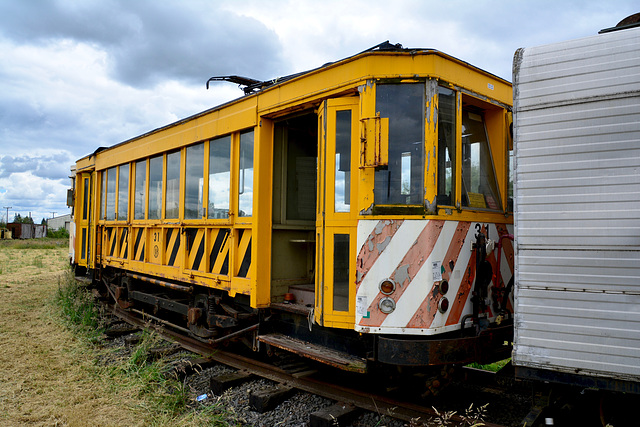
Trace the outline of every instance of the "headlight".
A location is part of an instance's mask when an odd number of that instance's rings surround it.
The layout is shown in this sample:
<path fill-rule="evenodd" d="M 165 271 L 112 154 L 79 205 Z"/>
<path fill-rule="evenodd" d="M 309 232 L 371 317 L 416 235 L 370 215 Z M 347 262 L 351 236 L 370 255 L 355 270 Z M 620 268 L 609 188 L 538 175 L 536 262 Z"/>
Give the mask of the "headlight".
<path fill-rule="evenodd" d="M 384 294 L 385 295 L 389 295 L 394 292 L 396 287 L 394 282 L 390 279 L 387 278 L 380 282 L 379 286 L 380 292 Z"/>
<path fill-rule="evenodd" d="M 384 297 L 386 298 L 382 298 L 379 302 L 379 307 L 380 311 L 386 314 L 388 314 L 394 311 L 396 307 L 396 304 L 394 300 L 389 297 Z"/>
<path fill-rule="evenodd" d="M 441 313 L 445 313 L 448 310 L 449 306 L 449 302 L 447 298 L 446 297 L 442 297 L 444 298 L 441 298 L 438 304 L 438 308 Z"/>

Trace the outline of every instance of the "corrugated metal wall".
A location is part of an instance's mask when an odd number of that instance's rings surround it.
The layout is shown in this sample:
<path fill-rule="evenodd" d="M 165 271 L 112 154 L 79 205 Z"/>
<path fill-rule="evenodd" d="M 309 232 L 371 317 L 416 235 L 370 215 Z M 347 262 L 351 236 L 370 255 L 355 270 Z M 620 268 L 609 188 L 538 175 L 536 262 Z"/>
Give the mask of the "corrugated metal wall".
<path fill-rule="evenodd" d="M 516 203 L 516 342 L 513 360 L 517 366 L 536 367 L 575 373 L 588 373 L 626 379 L 640 379 L 640 27 L 557 44 L 519 50 L 514 60 L 514 116 Z"/>

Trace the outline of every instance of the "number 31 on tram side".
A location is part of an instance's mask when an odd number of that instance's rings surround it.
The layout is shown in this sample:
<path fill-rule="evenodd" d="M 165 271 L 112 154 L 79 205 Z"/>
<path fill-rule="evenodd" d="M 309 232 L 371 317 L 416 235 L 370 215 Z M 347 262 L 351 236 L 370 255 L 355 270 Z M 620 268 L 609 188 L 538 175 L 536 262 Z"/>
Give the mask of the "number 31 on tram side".
<path fill-rule="evenodd" d="M 428 49 L 408 49 L 386 43 L 351 57 L 302 73 L 265 82 L 231 76 L 211 80 L 230 80 L 245 85 L 243 97 L 96 152 L 77 161 L 74 169 L 72 263 L 124 311 L 140 314 L 214 345 L 240 340 L 257 349 L 284 349 L 349 371 L 364 372 L 374 365 L 437 366 L 508 358 L 512 333 L 513 250 L 510 171 L 511 83 L 443 53 Z"/>

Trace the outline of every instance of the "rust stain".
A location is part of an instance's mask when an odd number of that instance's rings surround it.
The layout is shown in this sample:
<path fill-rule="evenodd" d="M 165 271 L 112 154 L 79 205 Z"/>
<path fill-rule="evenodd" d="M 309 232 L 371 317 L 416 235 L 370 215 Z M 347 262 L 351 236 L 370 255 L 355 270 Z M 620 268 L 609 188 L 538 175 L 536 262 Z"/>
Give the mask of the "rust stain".
<path fill-rule="evenodd" d="M 396 268 L 394 272 L 390 275 L 390 279 L 395 281 L 398 285 L 395 292 L 391 296 L 397 303 L 421 267 L 423 262 L 429 257 L 439 237 L 444 224 L 444 220 L 430 220 L 420 233 L 414 243 L 404 256 Z M 370 313 L 370 318 L 362 318 L 359 325 L 364 326 L 380 326 L 387 315 L 381 312 L 378 308 L 379 301 L 385 296 L 380 291 L 373 300 L 368 309 Z"/>
<path fill-rule="evenodd" d="M 357 285 L 359 285 L 378 258 L 390 242 L 393 237 L 402 224 L 403 220 L 380 220 L 361 248 L 357 258 L 356 269 Z"/>
<path fill-rule="evenodd" d="M 423 301 L 418 309 L 406 326 L 409 328 L 429 328 L 433 322 L 437 312 L 438 303 L 442 297 L 437 288 L 439 282 L 435 282 L 432 287 L 428 295 Z M 471 224 L 470 222 L 459 222 L 441 265 L 449 266 L 449 261 L 453 261 L 454 266 L 457 261 L 465 241 L 465 239 Z M 445 271 L 442 275 L 442 279 L 449 281 L 452 270 L 445 267 Z"/>

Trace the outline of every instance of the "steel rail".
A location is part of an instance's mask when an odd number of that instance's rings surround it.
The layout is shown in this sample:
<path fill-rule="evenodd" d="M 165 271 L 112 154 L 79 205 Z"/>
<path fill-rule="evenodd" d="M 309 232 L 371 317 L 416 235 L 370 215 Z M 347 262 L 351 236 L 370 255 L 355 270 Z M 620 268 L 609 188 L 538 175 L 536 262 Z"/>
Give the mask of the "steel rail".
<path fill-rule="evenodd" d="M 349 404 L 365 410 L 388 416 L 408 422 L 419 420 L 425 421 L 433 418 L 438 415 L 433 409 L 410 403 L 334 384 L 328 383 L 316 378 L 308 377 L 298 377 L 272 365 L 240 355 L 212 348 L 207 344 L 162 326 L 146 322 L 115 305 L 109 305 L 115 315 L 132 324 L 142 328 L 150 328 L 169 341 L 176 342 L 186 349 L 217 362 L 239 370 L 243 370 L 264 378 L 329 399 Z M 463 426 L 463 419 L 455 413 L 450 420 Z M 481 424 L 487 427 L 501 427 L 500 425 L 488 422 Z"/>

